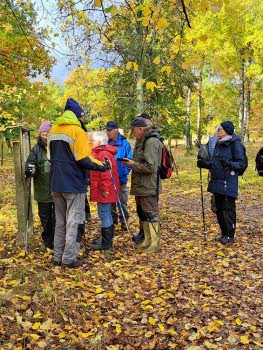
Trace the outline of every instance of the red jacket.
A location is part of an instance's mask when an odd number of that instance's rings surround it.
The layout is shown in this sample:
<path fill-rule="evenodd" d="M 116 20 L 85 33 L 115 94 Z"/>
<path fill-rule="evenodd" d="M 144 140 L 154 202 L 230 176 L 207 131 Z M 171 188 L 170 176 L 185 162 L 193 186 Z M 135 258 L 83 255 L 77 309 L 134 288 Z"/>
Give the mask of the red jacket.
<path fill-rule="evenodd" d="M 90 201 L 94 202 L 105 203 L 111 203 L 118 202 L 117 196 L 114 187 L 110 174 L 110 170 L 104 172 L 94 171 L 90 171 Z M 114 155 L 117 154 L 117 148 L 113 146 L 109 145 L 102 145 L 104 146 L 99 146 L 93 149 L 92 152 L 93 157 L 103 162 L 105 162 L 106 157 L 111 163 L 112 170 L 111 168 L 112 173 L 119 196 L 120 194 L 120 185 L 119 181 L 117 164 Z M 104 191 L 109 193 L 108 197 L 103 197 L 102 192 Z"/>

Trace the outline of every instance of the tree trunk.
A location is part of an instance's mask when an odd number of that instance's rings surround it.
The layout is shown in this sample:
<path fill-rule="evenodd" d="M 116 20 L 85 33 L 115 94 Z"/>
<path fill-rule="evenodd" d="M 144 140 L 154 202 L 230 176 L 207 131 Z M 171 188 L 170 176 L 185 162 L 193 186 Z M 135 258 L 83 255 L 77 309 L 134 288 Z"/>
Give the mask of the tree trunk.
<path fill-rule="evenodd" d="M 197 137 L 200 144 L 201 142 L 202 135 L 201 130 L 201 119 L 202 101 L 202 70 L 200 73 L 200 78 L 198 92 L 198 103 L 197 120 Z"/>
<path fill-rule="evenodd" d="M 136 88 L 136 100 L 137 102 L 136 107 L 136 111 L 138 115 L 143 112 L 144 112 L 144 94 L 142 81 L 143 77 L 143 67 L 140 67 L 140 68 L 137 75 Z"/>
<path fill-rule="evenodd" d="M 188 86 L 187 89 L 187 98 L 186 115 L 186 122 L 185 120 L 186 126 L 186 148 L 188 152 L 191 149 L 192 145 L 191 125 L 191 118 L 190 114 L 191 106 L 191 90 Z"/>
<path fill-rule="evenodd" d="M 243 143 L 245 136 L 245 94 L 246 73 L 246 65 L 244 60 L 243 59 L 241 76 L 240 93 L 240 98 L 239 117 L 239 125 L 241 133 L 241 139 Z"/>
<path fill-rule="evenodd" d="M 244 141 L 250 142 L 249 128 L 250 110 L 251 91 L 251 79 L 247 79 L 247 81 L 245 95 L 244 121 Z"/>

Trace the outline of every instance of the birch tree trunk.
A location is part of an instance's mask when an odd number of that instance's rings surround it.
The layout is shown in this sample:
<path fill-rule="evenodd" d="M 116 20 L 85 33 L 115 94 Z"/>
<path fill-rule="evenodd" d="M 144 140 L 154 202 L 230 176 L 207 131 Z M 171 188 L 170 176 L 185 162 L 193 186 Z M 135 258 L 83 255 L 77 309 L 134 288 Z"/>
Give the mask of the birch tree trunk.
<path fill-rule="evenodd" d="M 198 92 L 198 103 L 197 120 L 197 137 L 199 142 L 201 143 L 201 139 L 202 135 L 201 130 L 201 119 L 202 101 L 202 72 L 200 72 L 200 78 Z"/>
<path fill-rule="evenodd" d="M 188 86 L 187 89 L 187 98 L 186 115 L 186 121 L 185 119 L 186 127 L 186 148 L 188 152 L 191 149 L 192 145 L 191 125 L 191 118 L 190 114 L 191 108 L 191 90 Z"/>
<path fill-rule="evenodd" d="M 246 65 L 244 60 L 243 59 L 241 76 L 240 91 L 240 98 L 239 117 L 239 127 L 241 131 L 241 137 L 242 143 L 244 140 L 246 131 L 245 130 L 245 93 L 246 75 Z"/>

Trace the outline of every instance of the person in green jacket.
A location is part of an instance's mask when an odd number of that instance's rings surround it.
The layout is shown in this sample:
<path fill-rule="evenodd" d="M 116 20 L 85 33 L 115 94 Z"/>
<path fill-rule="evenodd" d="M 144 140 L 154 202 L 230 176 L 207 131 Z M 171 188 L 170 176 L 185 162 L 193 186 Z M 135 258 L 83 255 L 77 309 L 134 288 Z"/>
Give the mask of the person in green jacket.
<path fill-rule="evenodd" d="M 132 168 L 131 183 L 131 194 L 135 196 L 137 213 L 142 223 L 145 237 L 143 242 L 138 246 L 141 248 L 145 248 L 144 252 L 148 254 L 156 253 L 161 251 L 160 242 L 160 220 L 158 206 L 158 198 L 161 191 L 161 182 L 159 174 L 159 167 L 161 163 L 162 155 L 162 144 L 159 138 L 159 134 L 158 130 L 147 124 L 146 120 L 142 117 L 136 117 L 129 127 L 135 137 L 136 141 L 133 160 L 129 159 L 124 161 L 126 165 Z"/>
<path fill-rule="evenodd" d="M 55 210 L 54 203 L 50 188 L 50 163 L 47 157 L 47 136 L 52 126 L 50 121 L 44 121 L 39 128 L 39 136 L 37 142 L 32 149 L 25 163 L 25 173 L 26 177 L 34 177 L 34 197 L 38 204 L 38 212 L 43 230 L 42 234 L 42 238 L 46 247 L 52 249 L 53 249 L 55 222 Z"/>

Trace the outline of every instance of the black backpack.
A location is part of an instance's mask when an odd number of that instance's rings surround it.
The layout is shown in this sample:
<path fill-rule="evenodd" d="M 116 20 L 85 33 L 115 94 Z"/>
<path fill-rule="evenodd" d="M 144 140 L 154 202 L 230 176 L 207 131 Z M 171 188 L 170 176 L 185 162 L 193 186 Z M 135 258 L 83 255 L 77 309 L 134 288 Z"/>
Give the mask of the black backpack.
<path fill-rule="evenodd" d="M 255 159 L 256 165 L 256 170 L 259 176 L 263 176 L 263 146 L 258 152 Z"/>
<path fill-rule="evenodd" d="M 159 167 L 159 173 L 160 177 L 162 180 L 170 178 L 172 174 L 173 168 L 173 157 L 171 153 L 164 144 L 163 141 L 163 139 L 161 139 L 154 135 L 151 136 L 147 137 L 146 137 L 143 143 L 142 149 L 144 150 L 146 141 L 150 138 L 153 137 L 155 137 L 159 139 L 162 144 L 162 158 L 161 163 Z"/>
<path fill-rule="evenodd" d="M 248 166 L 248 159 L 246 154 L 246 150 L 245 146 L 241 143 L 243 150 L 244 160 L 244 164 L 245 162 L 243 169 L 239 170 L 238 175 L 238 176 L 242 176 L 246 170 Z M 233 155 L 234 155 L 234 151 L 236 142 L 231 142 L 230 146 L 232 154 Z"/>

